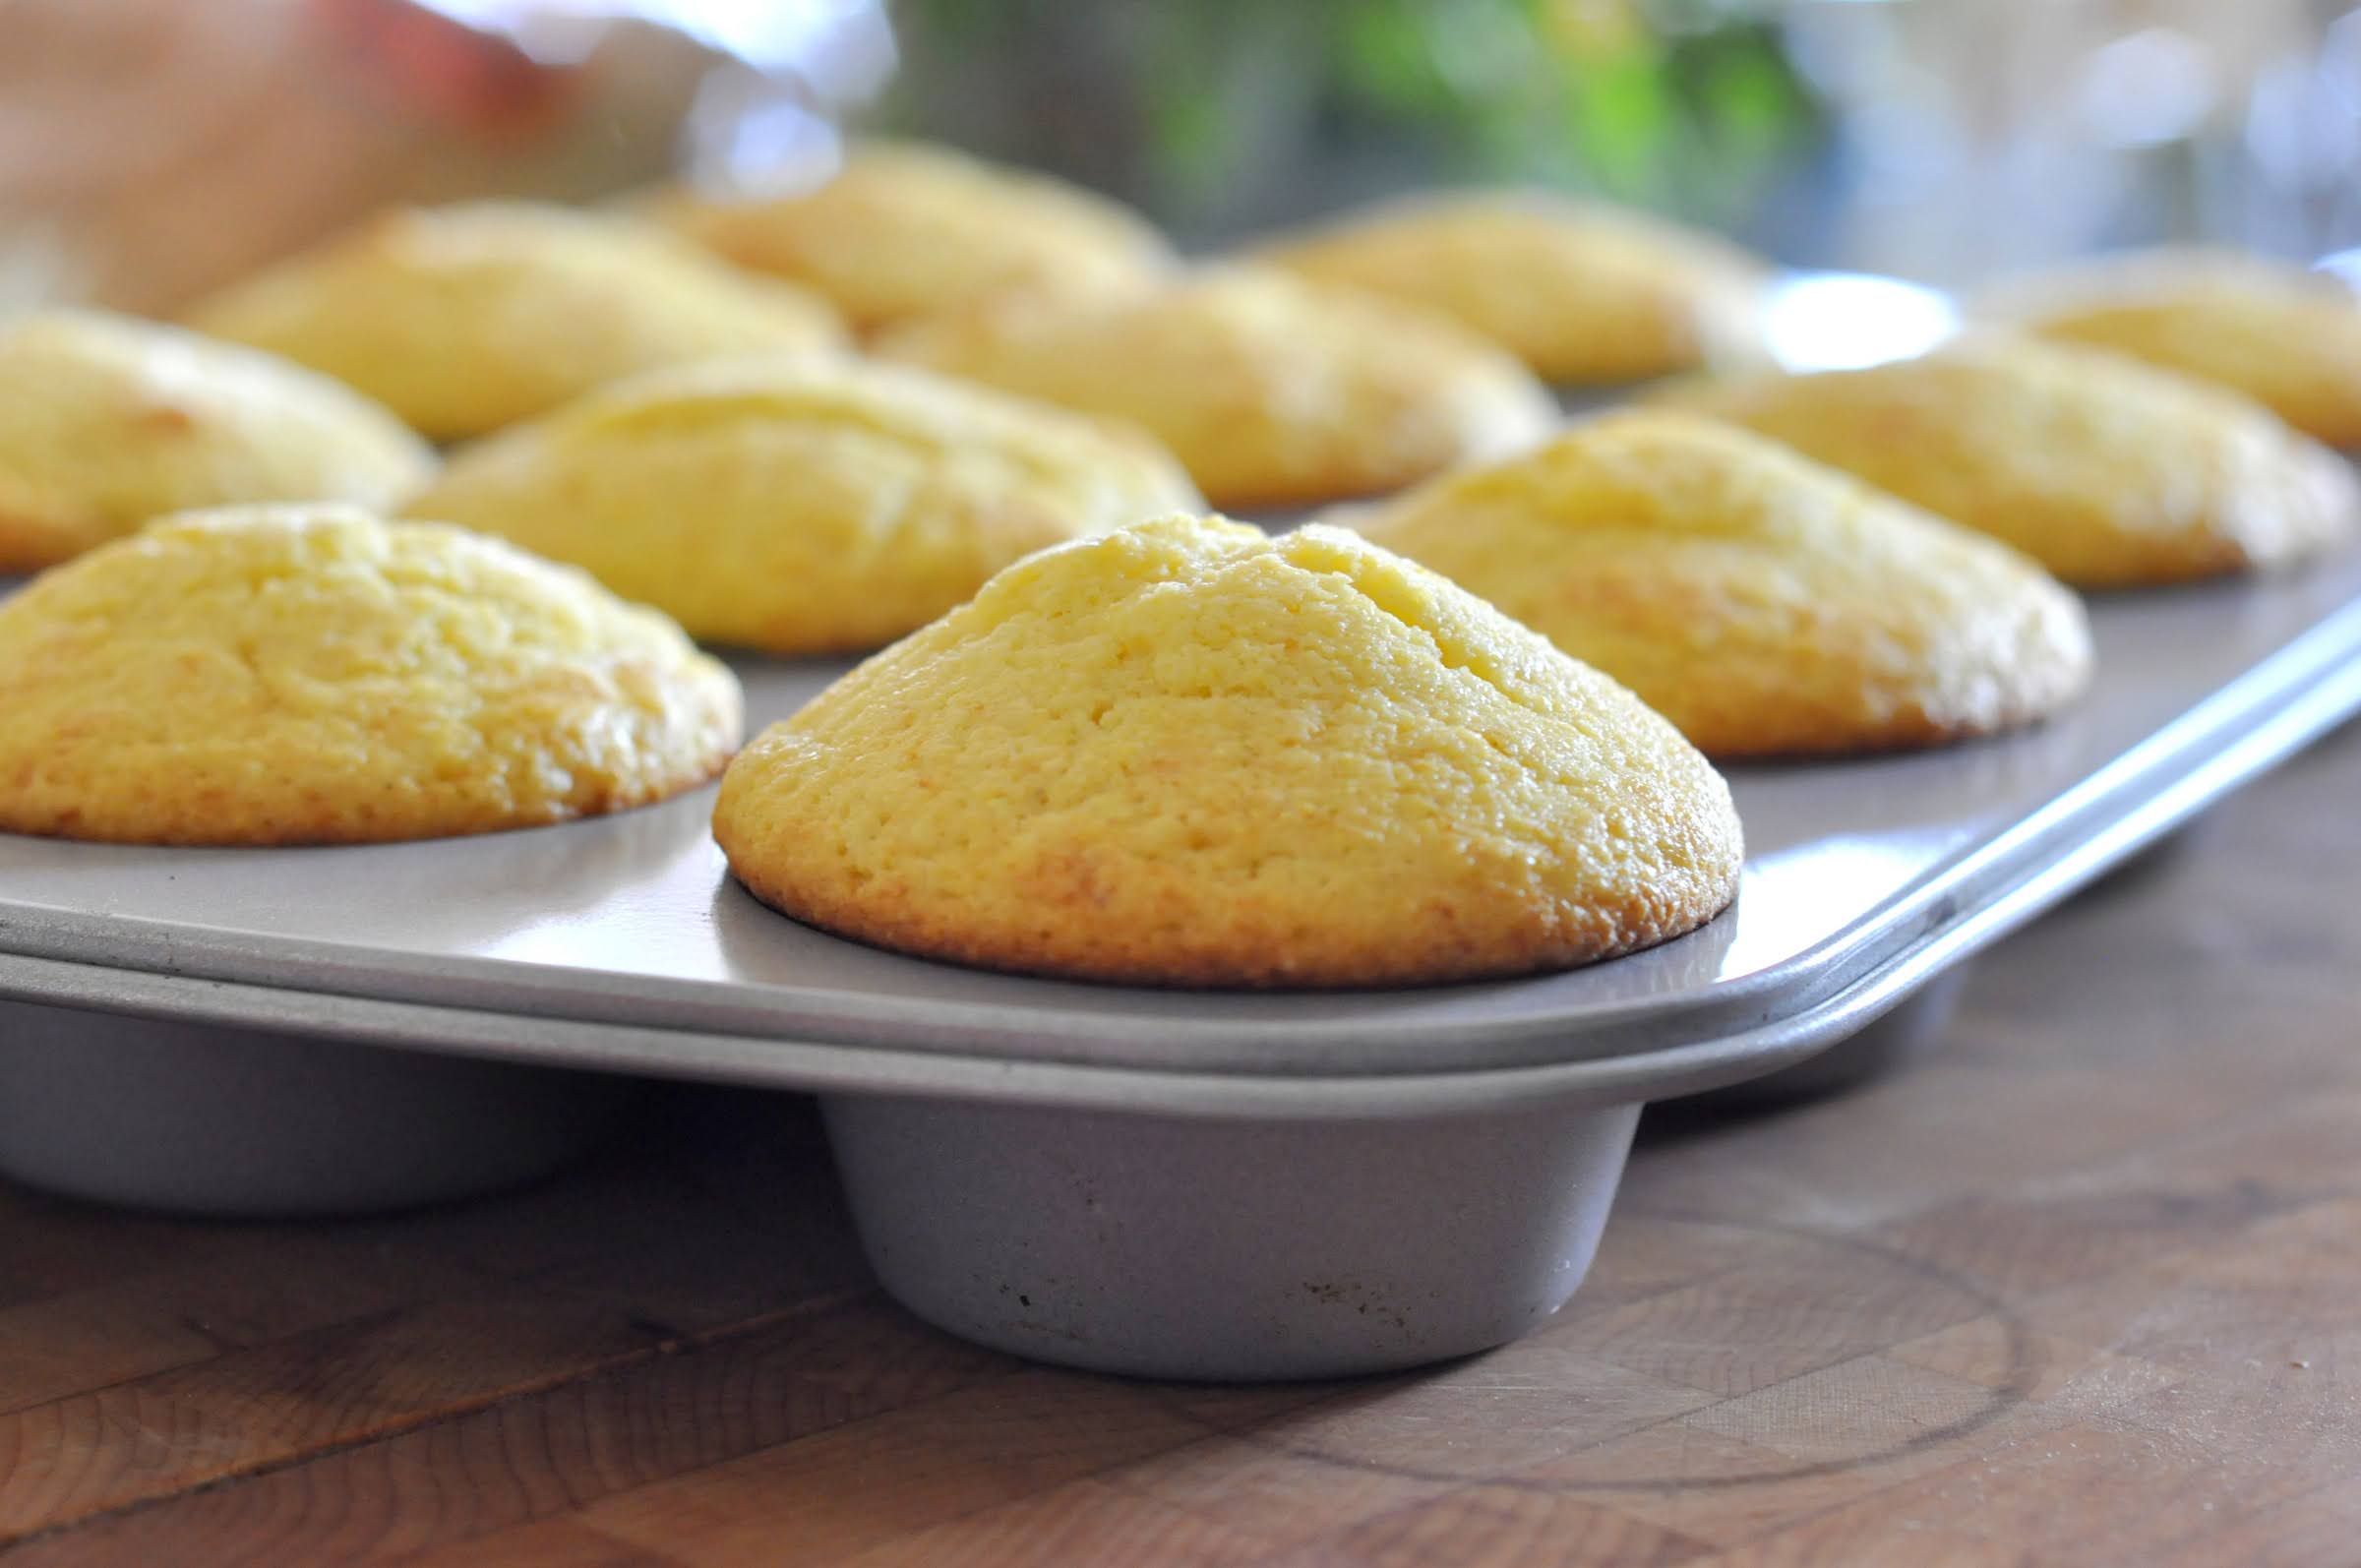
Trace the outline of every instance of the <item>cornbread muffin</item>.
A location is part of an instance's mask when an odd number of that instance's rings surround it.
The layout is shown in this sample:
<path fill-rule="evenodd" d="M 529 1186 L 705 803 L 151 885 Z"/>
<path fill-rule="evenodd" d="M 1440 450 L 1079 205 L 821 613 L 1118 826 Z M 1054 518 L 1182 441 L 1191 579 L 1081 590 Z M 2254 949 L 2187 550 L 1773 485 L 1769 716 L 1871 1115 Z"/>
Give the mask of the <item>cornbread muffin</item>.
<path fill-rule="evenodd" d="M 43 575 L 0 606 L 0 831 L 150 844 L 253 845 L 398 840 L 544 823 L 651 802 L 696 785 L 717 772 L 740 735 L 736 680 L 658 614 L 619 603 L 582 575 L 452 526 L 383 522 L 350 506 L 240 507 L 173 515 Z"/>
<path fill-rule="evenodd" d="M 2236 393 L 2100 351 L 1995 336 L 1960 340 L 1926 356 L 1860 369 L 1794 376 L 1766 375 L 1672 389 L 1660 401 L 1741 423 L 1928 510 L 2016 545 L 2069 583 L 2095 589 L 2165 583 L 2270 566 L 2310 553 L 2349 534 L 2361 506 L 2354 476 L 2341 460 Z"/>
<path fill-rule="evenodd" d="M 868 331 L 926 315 L 973 306 L 991 295 L 1016 289 L 1053 295 L 1097 292 L 1159 273 L 1174 265 L 1170 246 L 1146 220 L 1111 200 L 1054 178 L 993 165 L 939 147 L 871 142 L 850 151 L 842 167 L 784 194 L 722 199 L 678 190 L 650 205 L 650 215 L 739 265 L 791 279 L 832 300 L 857 329 Z"/>
<path fill-rule="evenodd" d="M 931 319 L 882 339 L 881 352 L 1079 409 L 1130 419 L 1164 440 L 1214 505 L 1238 509 L 1307 504 L 1393 489 L 1459 462 L 1502 453 L 1538 440 L 1554 422 L 1555 410 L 1544 389 L 1508 355 L 1443 319 L 1354 291 L 1322 287 L 1268 270 L 1226 266 L 1167 286 L 1085 300 L 1012 298 L 970 312 Z"/>
<path fill-rule="evenodd" d="M 2106 348 L 2235 389 L 2260 401 L 2297 429 L 2337 447 L 2361 447 L 2361 301 L 2350 287 L 2323 273 L 2234 253 L 2167 251 L 2113 258 L 2027 278 L 1992 299 L 1986 309 L 2045 337 Z"/>
<path fill-rule="evenodd" d="M 0 575 L 30 572 L 64 561 L 171 511 L 227 503 L 324 499 L 387 506 L 425 482 L 434 467 L 432 452 L 389 414 L 334 382 L 251 350 L 209 341 L 184 331 L 94 311 L 51 309 L 0 321 Z"/>
<path fill-rule="evenodd" d="M 1723 779 L 1669 725 L 1617 685 L 1441 578 L 1342 531 L 1314 526 L 1275 540 L 1237 524 L 1174 515 L 1039 553 L 1001 573 L 969 604 L 870 660 L 793 718 L 760 736 L 726 773 L 713 825 L 735 874 L 756 896 L 797 919 L 883 947 L 994 968 L 1116 982 L 1225 987 L 1392 986 L 1519 974 L 1579 964 L 1661 942 L 1706 922 L 1733 897 L 1741 858 L 1740 829 Z"/>
<path fill-rule="evenodd" d="M 583 567 L 620 594 L 664 608 L 697 637 L 791 653 L 877 647 L 968 599 L 997 571 L 1035 548 L 1197 504 L 1192 487 L 1172 457 L 1136 431 L 908 368 L 817 358 L 715 361 L 658 371 L 618 384 L 469 449 L 411 511 L 504 535 L 537 552 Z"/>
<path fill-rule="evenodd" d="M 1766 270 L 1748 254 L 1716 238 L 1627 211 L 1532 192 L 1493 192 L 1400 202 L 1278 242 L 1261 259 L 1320 282 L 1352 285 L 1441 311 L 1507 347 L 1544 379 L 1560 384 L 1609 385 L 1663 375 L 1731 358 L 1760 359 L 1759 310 Z"/>
<path fill-rule="evenodd" d="M 843 342 L 841 326 L 825 303 L 786 284 L 738 271 L 657 228 L 617 217 L 526 204 L 485 203 L 388 212 L 320 250 L 293 258 L 198 305 L 188 318 L 201 332 L 266 348 L 329 374 L 382 400 L 418 431 L 440 441 L 469 437 L 535 415 L 609 380 L 662 364 L 734 352 L 822 350 Z"/>
<path fill-rule="evenodd" d="M 2088 684 L 2089 632 L 2080 601 L 2013 548 L 1962 529 L 1749 433 L 1677 412 L 1633 411 L 1578 425 L 1539 451 L 1497 466 L 1446 475 L 1358 520 L 1366 537 L 1433 569 L 1629 687 L 1712 757 L 1861 753 L 1928 745 L 2011 727 L 2054 712 Z"/>

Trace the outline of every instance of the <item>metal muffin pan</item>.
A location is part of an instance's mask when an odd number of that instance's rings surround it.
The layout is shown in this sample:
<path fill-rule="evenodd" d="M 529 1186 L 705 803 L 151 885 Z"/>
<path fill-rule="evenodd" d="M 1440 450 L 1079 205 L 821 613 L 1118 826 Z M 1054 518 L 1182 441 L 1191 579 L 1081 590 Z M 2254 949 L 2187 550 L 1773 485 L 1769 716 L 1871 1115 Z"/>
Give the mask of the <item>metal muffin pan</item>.
<path fill-rule="evenodd" d="M 1424 990 L 1305 995 L 1206 994 L 1064 984 L 930 964 L 842 941 L 773 915 L 733 885 L 706 830 L 710 789 L 653 809 L 560 827 L 411 845 L 259 851 L 153 850 L 0 836 L 0 996 L 37 1006 L 0 1013 L 0 1171 L 115 1202 L 238 1213 L 412 1202 L 538 1171 L 596 1131 L 605 1082 L 577 1086 L 443 1060 L 741 1082 L 820 1092 L 852 1206 L 884 1284 L 917 1312 L 958 1333 L 1040 1358 L 1126 1372 L 1218 1379 L 1330 1375 L 1406 1365 L 1496 1345 L 1553 1311 L 1576 1289 L 1606 1215 L 1640 1104 L 1762 1077 L 1851 1038 L 1874 1055 L 1919 1048 L 1944 1011 L 1931 981 L 2361 707 L 2361 556 L 2350 552 L 2302 573 L 2099 601 L 2096 687 L 2069 715 L 2020 735 L 1913 755 L 1731 772 L 1751 851 L 1736 908 L 1699 932 L 1647 953 L 1556 977 Z M 741 661 L 755 723 L 792 712 L 844 665 Z"/>

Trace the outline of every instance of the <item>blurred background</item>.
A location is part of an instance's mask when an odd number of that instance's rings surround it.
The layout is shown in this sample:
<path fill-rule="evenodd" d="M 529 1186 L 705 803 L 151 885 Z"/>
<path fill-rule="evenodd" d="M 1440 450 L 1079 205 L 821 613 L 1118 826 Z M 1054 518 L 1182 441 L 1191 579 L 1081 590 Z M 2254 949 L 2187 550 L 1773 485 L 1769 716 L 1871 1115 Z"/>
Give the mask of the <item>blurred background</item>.
<path fill-rule="evenodd" d="M 829 155 L 844 130 L 923 135 L 1068 175 L 1135 203 L 1198 249 L 1412 185 L 1523 181 L 1596 192 L 1725 231 L 1790 265 L 1889 272 L 1956 288 L 2028 263 L 2122 244 L 2210 239 L 2309 260 L 2361 243 L 2361 10 L 2328 0 L 0 0 L 0 301 L 61 296 L 159 311 L 385 203 L 504 192 L 592 200 L 678 171 L 716 185 L 754 184 Z"/>

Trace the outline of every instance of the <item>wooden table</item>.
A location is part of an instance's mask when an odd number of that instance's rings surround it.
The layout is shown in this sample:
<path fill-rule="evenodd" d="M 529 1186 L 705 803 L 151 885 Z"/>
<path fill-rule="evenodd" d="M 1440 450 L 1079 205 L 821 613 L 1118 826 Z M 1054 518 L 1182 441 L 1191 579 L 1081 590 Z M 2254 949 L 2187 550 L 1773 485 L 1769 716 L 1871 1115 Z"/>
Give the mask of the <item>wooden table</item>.
<path fill-rule="evenodd" d="M 510 1199 L 361 1224 L 264 1226 L 170 1224 L 0 1191 L 0 1538 L 21 1541 L 7 1565 L 396 1562 L 577 1565 L 833 1563 L 1962 1564 L 2361 1563 L 2361 734 L 2347 731 L 2221 812 L 2190 851 L 2087 897 L 1988 957 L 1941 1055 L 1860 1094 L 1780 1115 L 1717 1122 L 1654 1115 L 1592 1280 L 1549 1329 L 1493 1355 L 1414 1376 L 1338 1386 L 1231 1390 L 1130 1383 L 1041 1369 L 961 1346 L 907 1319 L 867 1283 L 807 1107 L 790 1099 L 685 1091 L 595 1166 Z"/>

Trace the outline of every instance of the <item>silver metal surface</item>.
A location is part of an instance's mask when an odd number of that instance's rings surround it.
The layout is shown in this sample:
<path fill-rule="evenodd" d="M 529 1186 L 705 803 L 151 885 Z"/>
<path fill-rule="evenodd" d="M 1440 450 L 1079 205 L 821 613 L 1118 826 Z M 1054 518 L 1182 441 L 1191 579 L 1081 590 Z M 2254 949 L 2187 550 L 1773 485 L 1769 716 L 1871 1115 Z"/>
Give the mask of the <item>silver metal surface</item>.
<path fill-rule="evenodd" d="M 390 1050 L 325 1048 L 316 1040 L 234 1027 L 110 1015 L 21 1003 L 0 1003 L 0 1174 L 77 1197 L 135 1207 L 218 1215 L 311 1215 L 390 1209 L 464 1196 L 532 1180 L 587 1149 L 607 1130 L 623 1102 L 625 1079 Z"/>
<path fill-rule="evenodd" d="M 863 1242 L 885 1288 L 920 1316 L 959 1336 L 1027 1357 L 1132 1375 L 1220 1380 L 1331 1377 L 1388 1370 L 1485 1350 L 1529 1332 L 1574 1294 L 1598 1246 L 1638 1117 L 1637 1104 L 1591 1110 L 1527 1109 L 1393 1122 L 1210 1121 L 1023 1106 L 978 1108 L 926 1100 L 827 1096 L 822 1107 Z"/>
<path fill-rule="evenodd" d="M 1732 1111 L 1775 1106 L 1841 1093 L 1928 1055 L 1938 1048 L 1957 1011 L 1966 979 L 1973 966 L 1973 960 L 1955 964 L 1930 980 L 1878 1020 L 1786 1068 L 1689 1097 L 1703 1109 Z"/>

